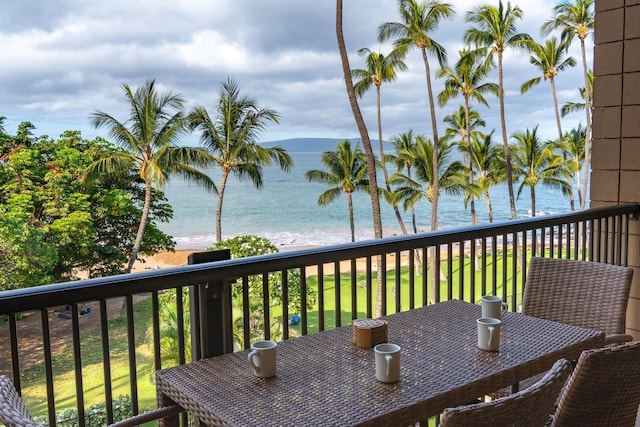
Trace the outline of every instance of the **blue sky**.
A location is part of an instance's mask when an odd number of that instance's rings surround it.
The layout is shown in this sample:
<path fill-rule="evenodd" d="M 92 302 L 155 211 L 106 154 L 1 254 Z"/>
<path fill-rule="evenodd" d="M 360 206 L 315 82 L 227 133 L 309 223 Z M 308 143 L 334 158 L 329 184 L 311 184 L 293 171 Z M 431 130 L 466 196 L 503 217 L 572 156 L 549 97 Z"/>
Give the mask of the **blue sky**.
<path fill-rule="evenodd" d="M 213 110 L 221 82 L 230 77 L 238 83 L 242 93 L 256 99 L 260 105 L 275 109 L 282 115 L 281 124 L 268 127 L 262 136 L 263 141 L 309 137 L 349 138 L 358 137 L 345 90 L 335 34 L 335 1 L 272 0 L 268 1 L 244 0 L 152 0 L 132 2 L 128 0 L 93 1 L 81 0 L 7 0 L 0 15 L 0 116 L 6 116 L 5 129 L 13 134 L 22 120 L 30 120 L 36 127 L 35 134 L 57 138 L 64 130 L 80 130 L 87 139 L 107 133 L 91 127 L 87 116 L 98 109 L 124 121 L 128 112 L 121 84 L 135 87 L 154 77 L 161 90 L 179 92 L 187 101 L 187 109 L 197 103 Z M 400 74 L 396 82 L 382 85 L 382 113 L 384 140 L 408 130 L 429 135 L 430 130 L 424 69 L 419 51 L 410 51 L 406 60 L 409 70 Z M 504 60 L 508 133 L 539 125 L 542 137 L 553 138 L 556 134 L 550 88 L 546 81 L 524 95 L 520 95 L 520 84 L 538 74 L 524 53 L 508 52 Z M 389 0 L 345 0 L 344 5 L 344 32 L 352 69 L 364 67 L 363 61 L 356 53 L 362 46 L 387 53 L 391 47 L 377 42 L 377 27 L 384 22 L 398 21 L 397 2 Z M 457 11 L 454 21 L 443 21 L 434 38 L 448 50 L 450 64 L 456 63 L 458 51 L 463 45 L 466 11 L 487 1 L 455 0 L 450 2 Z M 525 11 L 518 28 L 541 42 L 540 25 L 550 18 L 554 0 L 511 2 Z M 557 82 L 559 102 L 578 102 L 578 88 L 584 86 L 577 41 L 569 52 L 580 65 L 558 75 Z M 373 88 L 360 102 L 372 138 L 376 139 L 375 94 Z M 498 101 L 490 97 L 491 108 L 477 107 L 490 130 L 495 129 L 499 136 Z M 574 114 L 564 119 L 563 128 L 568 130 L 584 120 L 584 114 Z M 460 101 L 456 100 L 436 112 L 439 121 L 458 107 Z M 441 81 L 434 80 L 436 94 L 441 88 Z M 430 58 L 433 72 L 438 67 L 435 58 Z M 589 65 L 592 60 L 592 46 L 588 46 Z"/>

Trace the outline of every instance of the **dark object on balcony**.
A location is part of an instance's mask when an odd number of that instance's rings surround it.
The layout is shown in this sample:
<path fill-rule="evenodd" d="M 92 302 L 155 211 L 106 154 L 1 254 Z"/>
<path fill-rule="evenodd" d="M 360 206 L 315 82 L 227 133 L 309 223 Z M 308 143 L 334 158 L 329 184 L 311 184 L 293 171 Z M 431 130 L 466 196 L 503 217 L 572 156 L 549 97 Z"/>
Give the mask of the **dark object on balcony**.
<path fill-rule="evenodd" d="M 17 391 L 8 377 L 0 374 L 0 421 L 8 427 L 42 427 L 42 425 L 36 423 L 32 418 L 29 412 Z"/>
<path fill-rule="evenodd" d="M 605 332 L 605 345 L 624 343 L 633 340 L 630 335 L 625 334 L 627 308 L 633 273 L 633 268 L 597 262 L 551 258 L 532 257 L 530 261 L 522 302 L 522 313 L 528 315 L 585 328 Z M 538 380 L 540 375 L 520 383 L 520 387 L 526 387 Z M 509 389 L 503 389 L 490 395 L 496 398 L 509 394 Z"/>
<path fill-rule="evenodd" d="M 581 354 L 575 369 L 568 382 L 560 398 L 557 410 L 553 418 L 552 427 L 597 425 L 602 426 L 633 426 L 636 421 L 636 417 L 640 401 L 640 341 L 630 344 L 585 351 Z"/>
<path fill-rule="evenodd" d="M 184 411 L 179 405 L 171 405 L 169 406 L 163 407 L 131 417 L 113 424 L 109 425 L 109 427 L 132 427 L 167 417 L 176 415 Z"/>
<path fill-rule="evenodd" d="M 477 427 L 488 426 L 542 426 L 546 424 L 554 410 L 556 401 L 572 369 L 572 363 L 562 358 L 551 368 L 539 382 L 524 390 L 496 400 L 452 408 L 445 409 L 439 427 L 473 426 Z"/>

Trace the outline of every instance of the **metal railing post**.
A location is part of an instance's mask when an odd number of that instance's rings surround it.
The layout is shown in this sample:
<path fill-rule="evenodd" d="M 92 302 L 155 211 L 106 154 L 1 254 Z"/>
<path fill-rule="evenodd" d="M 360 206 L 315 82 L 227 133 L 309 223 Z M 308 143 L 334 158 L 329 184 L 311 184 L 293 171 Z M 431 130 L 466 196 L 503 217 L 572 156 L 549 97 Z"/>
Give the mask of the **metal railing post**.
<path fill-rule="evenodd" d="M 190 286 L 190 308 L 192 357 L 194 361 L 227 353 L 233 352 L 232 321 L 232 310 L 231 287 L 222 281 L 214 281 Z M 215 251 L 197 252 L 189 254 L 188 259 L 190 265 L 231 259 L 230 250 L 225 249 Z"/>

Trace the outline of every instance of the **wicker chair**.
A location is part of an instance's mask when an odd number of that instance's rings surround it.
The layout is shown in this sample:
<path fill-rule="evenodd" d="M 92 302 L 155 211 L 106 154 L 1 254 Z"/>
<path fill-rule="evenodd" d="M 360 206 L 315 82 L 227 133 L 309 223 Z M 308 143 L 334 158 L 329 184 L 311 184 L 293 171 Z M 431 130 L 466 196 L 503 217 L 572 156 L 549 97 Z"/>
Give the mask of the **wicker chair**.
<path fill-rule="evenodd" d="M 553 417 L 552 426 L 558 427 L 578 425 L 582 427 L 595 426 L 605 426 L 609 427 L 624 426 L 634 426 L 640 402 L 640 341 L 635 343 L 612 347 L 584 351 L 580 357 L 574 371 L 561 395 L 557 409 Z"/>
<path fill-rule="evenodd" d="M 4 423 L 7 427 L 43 427 L 34 421 L 13 384 L 6 376 L 0 374 L 0 422 Z"/>
<path fill-rule="evenodd" d="M 625 334 L 625 324 L 627 307 L 633 272 L 631 268 L 595 262 L 562 259 L 533 257 L 531 260 L 526 281 L 522 303 L 522 313 L 528 315 L 581 327 L 602 331 L 606 334 L 606 344 L 621 343 L 631 341 L 632 337 Z"/>
<path fill-rule="evenodd" d="M 605 345 L 621 344 L 632 340 L 632 336 L 625 334 L 626 322 L 626 314 L 633 273 L 631 268 L 603 263 L 552 258 L 531 257 L 522 303 L 522 313 L 528 315 L 580 327 L 597 330 L 605 332 Z M 506 388 L 490 394 L 493 399 L 510 395 L 510 389 Z M 520 387 L 525 388 L 536 382 L 542 375 L 537 375 L 520 383 Z"/>
<path fill-rule="evenodd" d="M 485 426 L 489 427 L 502 426 L 543 426 L 548 423 L 550 415 L 554 410 L 556 401 L 572 369 L 572 364 L 564 358 L 555 363 L 552 369 L 548 371 L 540 381 L 526 389 L 502 398 L 491 401 L 445 409 L 440 422 L 441 427 L 463 427 L 471 426 L 480 427 Z"/>
<path fill-rule="evenodd" d="M 109 427 L 133 427 L 152 421 L 160 419 L 177 414 L 184 411 L 180 406 L 176 405 L 165 406 L 154 410 L 134 416 L 110 425 Z"/>

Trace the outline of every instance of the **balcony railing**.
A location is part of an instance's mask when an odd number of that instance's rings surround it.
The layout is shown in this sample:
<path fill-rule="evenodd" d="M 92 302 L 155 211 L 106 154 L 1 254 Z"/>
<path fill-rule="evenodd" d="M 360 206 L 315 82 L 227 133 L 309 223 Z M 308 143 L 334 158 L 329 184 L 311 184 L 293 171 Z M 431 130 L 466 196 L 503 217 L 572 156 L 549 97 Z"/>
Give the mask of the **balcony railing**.
<path fill-rule="evenodd" d="M 92 403 L 106 402 L 106 422 L 113 422 L 115 394 L 129 394 L 133 413 L 141 412 L 154 405 L 153 370 L 248 347 L 258 337 L 281 340 L 348 324 L 354 319 L 407 310 L 452 298 L 475 302 L 484 294 L 500 295 L 514 312 L 518 308 L 531 255 L 598 261 L 626 266 L 629 254 L 629 224 L 639 216 L 640 204 L 630 204 L 578 212 L 517 220 L 504 223 L 446 230 L 231 260 L 225 252 L 191 254 L 188 266 L 0 292 L 0 314 L 5 316 L 7 324 L 1 326 L 0 373 L 11 377 L 33 413 L 45 415 L 50 426 L 63 421 L 55 416 L 67 407 L 77 410 L 77 425 L 86 425 Z"/>

